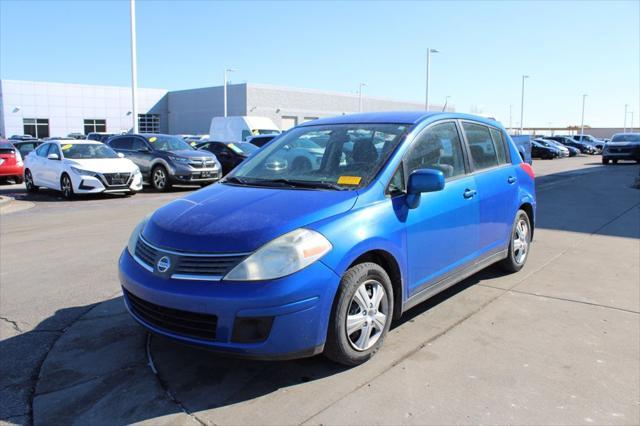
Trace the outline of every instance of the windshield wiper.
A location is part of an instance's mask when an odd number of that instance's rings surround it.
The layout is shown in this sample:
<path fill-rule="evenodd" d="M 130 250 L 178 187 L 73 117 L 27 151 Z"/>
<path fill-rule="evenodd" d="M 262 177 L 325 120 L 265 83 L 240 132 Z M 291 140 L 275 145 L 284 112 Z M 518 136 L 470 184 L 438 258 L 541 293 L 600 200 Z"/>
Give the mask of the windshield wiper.
<path fill-rule="evenodd" d="M 265 181 L 267 182 L 271 182 L 284 184 L 292 187 L 307 188 L 320 188 L 338 190 L 343 190 L 346 189 L 337 184 L 332 182 L 324 181 L 312 181 L 296 180 L 284 179 L 276 179 Z"/>
<path fill-rule="evenodd" d="M 246 180 L 245 179 L 234 176 L 230 176 L 230 177 L 225 178 L 223 182 L 221 183 L 232 183 L 244 185 L 248 185 L 252 184 L 250 183 Z"/>

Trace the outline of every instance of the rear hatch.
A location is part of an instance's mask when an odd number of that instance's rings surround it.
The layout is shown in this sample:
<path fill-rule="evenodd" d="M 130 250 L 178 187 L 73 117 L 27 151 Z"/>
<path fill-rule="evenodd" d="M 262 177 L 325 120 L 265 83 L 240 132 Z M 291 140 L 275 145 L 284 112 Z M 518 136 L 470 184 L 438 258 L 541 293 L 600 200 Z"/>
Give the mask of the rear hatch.
<path fill-rule="evenodd" d="M 17 150 L 12 146 L 0 145 L 0 167 L 4 167 L 13 166 L 17 165 L 17 153 L 16 155 Z"/>

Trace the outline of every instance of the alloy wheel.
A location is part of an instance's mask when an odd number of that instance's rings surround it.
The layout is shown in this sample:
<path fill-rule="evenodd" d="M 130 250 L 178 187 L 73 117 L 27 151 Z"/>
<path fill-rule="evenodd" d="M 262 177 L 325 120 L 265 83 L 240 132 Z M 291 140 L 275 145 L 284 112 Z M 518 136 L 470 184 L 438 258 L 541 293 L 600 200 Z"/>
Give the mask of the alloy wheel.
<path fill-rule="evenodd" d="M 164 188 L 166 184 L 166 175 L 163 169 L 159 167 L 155 171 L 153 175 L 153 182 L 156 189 L 160 190 L 164 189 Z"/>
<path fill-rule="evenodd" d="M 31 190 L 35 187 L 34 186 L 32 178 L 31 173 L 28 169 L 25 173 L 25 185 L 27 190 Z"/>
<path fill-rule="evenodd" d="M 62 191 L 64 198 L 70 198 L 72 194 L 72 185 L 69 177 L 65 175 L 65 176 L 62 177 Z"/>
<path fill-rule="evenodd" d="M 384 287 L 381 283 L 372 279 L 364 282 L 360 285 L 354 294 L 349 305 L 345 326 L 347 335 L 349 342 L 353 348 L 359 351 L 364 351 L 375 345 L 383 333 L 386 323 L 389 319 L 389 315 L 388 308 L 389 304 Z"/>
<path fill-rule="evenodd" d="M 529 227 L 525 219 L 520 219 L 516 225 L 513 240 L 513 257 L 516 263 L 520 265 L 524 263 L 528 252 L 529 239 Z"/>

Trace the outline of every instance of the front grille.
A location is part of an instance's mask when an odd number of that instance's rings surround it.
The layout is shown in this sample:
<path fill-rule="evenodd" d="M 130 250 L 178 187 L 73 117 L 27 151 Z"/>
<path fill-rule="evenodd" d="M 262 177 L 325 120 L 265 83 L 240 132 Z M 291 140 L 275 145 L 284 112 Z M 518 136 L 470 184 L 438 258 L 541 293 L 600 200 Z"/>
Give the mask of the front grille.
<path fill-rule="evenodd" d="M 139 298 L 126 290 L 123 291 L 133 313 L 142 320 L 160 329 L 183 336 L 211 340 L 216 339 L 217 315 L 204 314 L 180 310 L 157 305 Z"/>
<path fill-rule="evenodd" d="M 116 187 L 123 186 L 128 186 L 131 177 L 131 173 L 105 173 L 101 175 L 103 179 L 103 183 L 106 183 L 106 186 L 118 186 Z"/>
<path fill-rule="evenodd" d="M 194 168 L 213 168 L 215 164 L 215 161 L 211 159 L 194 159 L 196 160 L 192 160 L 188 163 Z"/>
<path fill-rule="evenodd" d="M 207 254 L 183 253 L 157 248 L 146 242 L 143 238 L 139 238 L 135 248 L 135 256 L 150 270 L 155 270 L 156 264 L 161 257 L 165 256 L 169 257 L 172 267 L 167 273 L 173 278 L 178 279 L 202 279 L 219 280 L 244 259 L 248 255 L 244 254 Z"/>

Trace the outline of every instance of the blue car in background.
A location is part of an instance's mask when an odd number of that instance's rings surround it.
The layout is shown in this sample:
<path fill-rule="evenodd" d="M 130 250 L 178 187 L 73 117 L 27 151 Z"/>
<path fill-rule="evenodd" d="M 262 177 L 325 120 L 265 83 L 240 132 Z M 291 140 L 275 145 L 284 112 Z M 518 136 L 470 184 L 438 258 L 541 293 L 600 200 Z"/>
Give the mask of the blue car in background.
<path fill-rule="evenodd" d="M 513 141 L 499 123 L 479 117 L 454 113 L 392 112 L 351 115 L 322 119 L 296 126 L 246 160 L 221 182 L 160 207 L 136 227 L 118 263 L 126 306 L 133 318 L 152 332 L 221 352 L 264 359 L 285 359 L 323 354 L 344 365 L 357 365 L 369 359 L 381 346 L 392 322 L 412 307 L 495 262 L 509 272 L 519 271 L 527 260 L 534 229 L 536 205 L 533 170 L 522 159 Z M 319 161 L 271 167 L 274 162 L 307 145 L 313 146 L 313 157 L 322 149 Z"/>

